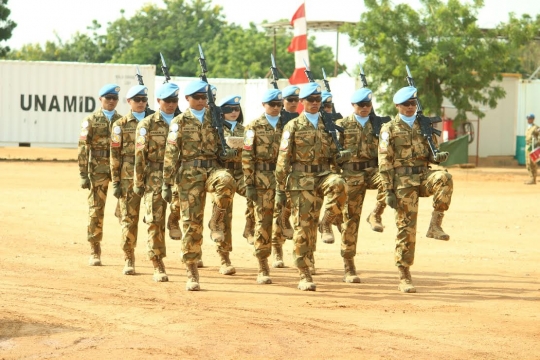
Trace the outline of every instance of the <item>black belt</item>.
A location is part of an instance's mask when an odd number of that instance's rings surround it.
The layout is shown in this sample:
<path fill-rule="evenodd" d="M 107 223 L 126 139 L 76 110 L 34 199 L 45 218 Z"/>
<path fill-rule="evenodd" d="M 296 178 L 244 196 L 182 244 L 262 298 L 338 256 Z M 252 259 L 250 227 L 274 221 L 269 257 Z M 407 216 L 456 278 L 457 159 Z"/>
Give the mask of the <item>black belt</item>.
<path fill-rule="evenodd" d="M 90 151 L 92 157 L 109 157 L 110 155 L 110 151 L 108 150 L 96 150 L 92 149 L 91 152 Z"/>
<path fill-rule="evenodd" d="M 276 163 L 256 163 L 255 166 L 256 170 L 263 171 L 275 171 L 276 167 Z"/>
<path fill-rule="evenodd" d="M 395 168 L 395 173 L 401 175 L 420 174 L 425 172 L 428 170 L 427 166 L 401 166 L 403 167 L 399 167 Z"/>
<path fill-rule="evenodd" d="M 242 168 L 242 163 L 238 162 L 225 162 L 224 165 L 225 168 L 231 170 L 241 170 Z"/>
<path fill-rule="evenodd" d="M 342 169 L 346 170 L 350 170 L 359 171 L 369 168 L 376 167 L 378 166 L 378 162 L 375 158 L 371 160 L 363 162 L 358 162 L 346 163 L 342 165 L 341 166 Z"/>
<path fill-rule="evenodd" d="M 190 167 L 203 167 L 208 168 L 215 167 L 219 167 L 219 162 L 218 164 L 217 160 L 212 159 L 210 160 L 198 160 L 186 161 L 182 161 L 181 166 Z"/>
<path fill-rule="evenodd" d="M 292 163 L 292 168 L 294 171 L 298 171 L 310 173 L 314 173 L 326 171 L 330 169 L 330 166 L 327 164 L 307 165 L 302 164 L 298 163 L 294 163 L 293 165 Z"/>
<path fill-rule="evenodd" d="M 123 156 L 122 159 L 123 162 L 128 162 L 126 163 L 134 164 L 135 160 L 135 157 L 133 156 Z"/>
<path fill-rule="evenodd" d="M 158 170 L 162 171 L 163 169 L 164 164 L 160 162 L 158 162 L 148 161 L 148 167 L 152 170 Z"/>

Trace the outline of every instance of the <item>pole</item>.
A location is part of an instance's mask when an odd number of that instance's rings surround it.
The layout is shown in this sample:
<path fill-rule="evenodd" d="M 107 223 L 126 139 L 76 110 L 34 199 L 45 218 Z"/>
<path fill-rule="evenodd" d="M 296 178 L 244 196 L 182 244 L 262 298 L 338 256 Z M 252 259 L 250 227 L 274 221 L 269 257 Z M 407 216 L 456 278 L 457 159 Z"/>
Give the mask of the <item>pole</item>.
<path fill-rule="evenodd" d="M 339 30 L 340 29 L 336 28 L 336 35 L 337 33 L 336 40 L 336 56 L 334 72 L 334 77 L 337 77 L 338 67 L 338 63 L 339 45 Z"/>

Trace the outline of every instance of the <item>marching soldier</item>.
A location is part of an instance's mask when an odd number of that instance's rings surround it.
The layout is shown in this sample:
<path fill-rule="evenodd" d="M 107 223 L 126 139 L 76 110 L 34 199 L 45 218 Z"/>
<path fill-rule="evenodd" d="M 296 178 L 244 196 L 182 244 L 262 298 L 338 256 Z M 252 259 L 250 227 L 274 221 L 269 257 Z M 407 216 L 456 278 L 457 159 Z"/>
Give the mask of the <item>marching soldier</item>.
<path fill-rule="evenodd" d="M 380 135 L 379 146 L 379 167 L 382 186 L 385 192 L 387 204 L 396 210 L 396 218 L 397 232 L 395 252 L 395 262 L 399 272 L 400 282 L 398 288 L 401 292 L 410 293 L 416 292 L 409 269 L 414 262 L 418 208 L 419 197 L 428 197 L 433 195 L 433 206 L 434 210 L 426 237 L 442 240 L 449 240 L 449 236 L 441 228 L 442 219 L 445 211 L 449 208 L 453 191 L 453 185 L 452 176 L 446 171 L 430 169 L 429 163 L 438 163 L 446 161 L 448 157 L 448 152 L 438 152 L 435 157 L 431 152 L 428 142 L 422 133 L 419 122 L 416 117 L 417 105 L 417 89 L 410 86 L 401 89 L 395 94 L 393 100 L 399 114 L 391 121 L 383 125 Z M 437 136 L 432 135 L 433 143 L 437 146 Z"/>
<path fill-rule="evenodd" d="M 148 257 L 152 262 L 154 269 L 153 280 L 157 282 L 167 282 L 168 278 L 163 260 L 166 256 L 165 231 L 165 220 L 167 205 L 161 193 L 163 178 L 163 165 L 167 135 L 169 130 L 169 125 L 173 118 L 178 102 L 179 87 L 173 83 L 165 83 L 155 92 L 159 106 L 159 110 L 145 118 L 139 123 L 136 130 L 134 192 L 144 198 L 146 210 L 144 221 L 148 226 L 148 239 L 147 243 Z"/>
<path fill-rule="evenodd" d="M 164 181 L 162 191 L 164 197 L 170 201 L 172 196 L 171 186 L 176 182 L 179 194 L 182 216 L 183 235 L 182 244 L 182 260 L 186 266 L 188 280 L 185 287 L 189 291 L 195 291 L 200 290 L 197 262 L 201 257 L 204 209 L 207 192 L 213 194 L 213 211 L 209 224 L 212 240 L 219 242 L 225 241 L 224 236 L 225 226 L 224 219 L 227 209 L 231 204 L 236 188 L 236 184 L 233 177 L 219 164 L 219 160 L 228 162 L 237 156 L 235 149 L 227 149 L 224 153 L 220 143 L 217 130 L 213 127 L 211 114 L 206 107 L 207 102 L 208 84 L 200 80 L 189 82 L 184 91 L 190 108 L 173 119 L 167 141 L 167 145 L 165 154 Z M 230 265 L 229 252 L 218 252 L 226 264 Z"/>
<path fill-rule="evenodd" d="M 537 170 L 537 163 L 530 158 L 530 153 L 536 149 L 540 144 L 539 140 L 540 138 L 540 128 L 534 123 L 535 115 L 531 113 L 527 117 L 528 127 L 525 135 L 526 145 L 525 151 L 526 163 L 527 170 L 529 174 L 530 178 L 525 184 L 529 185 L 536 184 Z"/>
<path fill-rule="evenodd" d="M 316 229 L 324 197 L 327 197 L 323 221 L 328 221 L 341 215 L 346 202 L 346 183 L 333 169 L 335 169 L 337 148 L 329 134 L 325 131 L 324 124 L 319 112 L 322 100 L 320 86 L 314 82 L 306 85 L 301 89 L 299 96 L 305 111 L 297 118 L 292 120 L 286 125 L 282 135 L 276 170 L 276 203 L 285 204 L 286 200 L 285 190 L 289 192 L 295 215 L 295 221 L 293 238 L 294 244 L 293 254 L 294 262 L 300 273 L 300 281 L 298 285 L 299 290 L 315 291 L 317 286 L 313 283 L 310 269 L 313 257 L 313 251 L 316 240 Z M 352 156 L 349 150 L 339 152 L 339 163 L 348 160 Z"/>
<path fill-rule="evenodd" d="M 103 220 L 110 174 L 110 148 L 111 124 L 122 117 L 115 110 L 118 103 L 120 87 L 115 84 L 107 84 L 100 89 L 99 96 L 101 107 L 93 113 L 85 118 L 81 124 L 81 129 L 78 146 L 78 162 L 81 181 L 80 184 L 81 188 L 90 190 L 88 198 L 89 216 L 87 235 L 91 250 L 89 266 L 101 266 L 101 249 L 100 245 L 103 235 Z"/>

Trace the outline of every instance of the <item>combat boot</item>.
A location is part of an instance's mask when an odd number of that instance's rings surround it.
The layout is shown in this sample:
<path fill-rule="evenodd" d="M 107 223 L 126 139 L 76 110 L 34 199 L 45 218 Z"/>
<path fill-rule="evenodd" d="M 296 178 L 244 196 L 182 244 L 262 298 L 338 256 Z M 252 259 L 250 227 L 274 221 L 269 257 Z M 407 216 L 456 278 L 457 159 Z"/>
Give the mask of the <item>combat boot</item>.
<path fill-rule="evenodd" d="M 216 203 L 214 204 L 211 218 L 208 225 L 211 231 L 211 239 L 215 242 L 220 242 L 224 241 L 224 222 L 223 222 L 225 214 L 226 209 L 219 208 Z"/>
<path fill-rule="evenodd" d="M 292 239 L 293 235 L 293 229 L 291 223 L 290 224 L 291 209 L 286 206 L 285 205 L 282 209 L 281 213 L 278 217 L 277 220 L 277 224 L 281 229 L 283 236 L 288 239 Z"/>
<path fill-rule="evenodd" d="M 308 267 L 301 267 L 303 268 L 298 268 L 300 275 L 300 281 L 297 288 L 303 291 L 315 291 L 316 289 L 316 285 L 313 281 L 310 271 Z"/>
<path fill-rule="evenodd" d="M 383 224 L 382 226 L 382 221 L 381 216 L 383 213 L 386 206 L 385 204 L 378 202 L 377 203 L 375 209 L 370 213 L 366 221 L 370 224 L 372 231 L 379 232 L 383 232 L 384 228 Z"/>
<path fill-rule="evenodd" d="M 534 177 L 530 177 L 528 181 L 524 182 L 524 184 L 529 185 L 537 184 L 536 183 L 536 178 Z"/>
<path fill-rule="evenodd" d="M 310 263 L 308 266 L 309 268 L 311 276 L 312 275 L 316 275 L 315 261 L 313 252 L 311 252 L 308 256 Z"/>
<path fill-rule="evenodd" d="M 198 291 L 200 290 L 199 279 L 199 275 L 197 265 L 196 263 L 189 263 L 191 264 L 186 264 L 186 268 L 187 274 L 188 279 L 186 285 L 186 290 L 189 291 Z"/>
<path fill-rule="evenodd" d="M 361 281 L 359 277 L 357 275 L 354 260 L 354 258 L 343 258 L 344 264 L 345 274 L 343 280 L 344 282 L 351 283 L 360 283 Z"/>
<path fill-rule="evenodd" d="M 168 281 L 168 277 L 165 271 L 165 266 L 162 259 L 160 255 L 155 255 L 152 259 L 152 261 L 154 269 L 153 280 L 157 282 L 166 282 Z"/>
<path fill-rule="evenodd" d="M 449 235 L 445 233 L 441 227 L 444 213 L 439 211 L 433 211 L 431 221 L 427 232 L 425 237 L 432 238 L 447 241 L 449 240 Z"/>
<path fill-rule="evenodd" d="M 254 227 L 255 225 L 254 220 L 252 216 L 248 216 L 246 220 L 245 229 L 244 227 L 243 237 L 246 238 L 249 245 L 253 245 L 254 243 Z"/>
<path fill-rule="evenodd" d="M 273 248 L 274 255 L 275 259 L 272 265 L 273 268 L 284 268 L 283 253 L 282 245 L 274 245 Z"/>
<path fill-rule="evenodd" d="M 401 292 L 408 293 L 415 293 L 416 289 L 412 283 L 411 273 L 410 275 L 409 267 L 402 266 L 398 266 L 400 283 L 399 282 L 398 288 Z"/>
<path fill-rule="evenodd" d="M 125 265 L 123 270 L 123 274 L 126 275 L 134 275 L 135 273 L 135 258 L 134 251 L 135 250 L 131 249 L 130 250 L 124 251 L 125 257 L 124 255 L 125 261 Z"/>
<path fill-rule="evenodd" d="M 169 231 L 169 237 L 173 240 L 181 240 L 183 235 L 179 225 L 179 217 L 178 217 L 176 212 L 171 211 L 168 218 L 167 224 L 167 228 Z"/>
<path fill-rule="evenodd" d="M 219 254 L 221 259 L 221 266 L 219 270 L 219 273 L 225 275 L 232 275 L 236 273 L 235 269 L 232 265 L 229 256 L 229 252 L 226 252 L 218 251 Z"/>
<path fill-rule="evenodd" d="M 102 266 L 100 258 L 101 252 L 100 242 L 91 242 L 90 245 L 91 250 L 91 254 L 89 260 L 89 266 Z"/>
<path fill-rule="evenodd" d="M 321 238 L 324 243 L 331 244 L 335 242 L 334 234 L 333 233 L 332 229 L 332 225 L 335 220 L 336 216 L 332 214 L 328 211 L 325 211 L 324 215 L 320 222 L 318 227 L 319 231 L 321 234 Z"/>
<path fill-rule="evenodd" d="M 270 273 L 268 261 L 268 258 L 258 258 L 259 266 L 259 272 L 257 278 L 257 283 L 260 284 L 271 284 L 272 282 L 271 278 L 270 277 Z"/>

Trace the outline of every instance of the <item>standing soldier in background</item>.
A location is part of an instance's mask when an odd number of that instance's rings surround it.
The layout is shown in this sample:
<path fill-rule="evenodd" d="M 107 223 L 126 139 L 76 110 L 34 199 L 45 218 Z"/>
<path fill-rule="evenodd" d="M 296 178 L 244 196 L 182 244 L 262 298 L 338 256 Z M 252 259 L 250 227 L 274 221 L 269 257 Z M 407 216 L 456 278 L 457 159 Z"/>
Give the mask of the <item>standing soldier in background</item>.
<path fill-rule="evenodd" d="M 530 178 L 525 184 L 529 185 L 536 184 L 537 170 L 537 163 L 530 158 L 530 153 L 536 149 L 540 145 L 539 141 L 540 135 L 540 128 L 534 123 L 535 115 L 531 113 L 532 114 L 527 115 L 527 119 L 528 125 L 525 136 L 526 144 L 525 151 L 526 165 Z"/>
<path fill-rule="evenodd" d="M 311 82 L 302 88 L 299 95 L 305 111 L 297 118 L 290 121 L 285 127 L 282 137 L 276 171 L 276 203 L 285 204 L 286 200 L 285 190 L 289 192 L 295 215 L 295 222 L 293 238 L 294 244 L 294 262 L 300 273 L 300 281 L 297 287 L 301 290 L 313 291 L 317 288 L 313 282 L 310 269 L 313 261 L 313 250 L 317 235 L 316 230 L 324 197 L 326 196 L 325 217 L 341 216 L 346 202 L 346 185 L 344 180 L 331 169 L 335 166 L 337 149 L 330 134 L 326 132 L 319 110 L 322 102 L 321 89 L 317 83 Z M 348 150 L 339 151 L 339 162 L 350 160 L 351 154 Z"/>
<path fill-rule="evenodd" d="M 162 193 L 169 202 L 172 196 L 171 187 L 175 182 L 179 193 L 182 215 L 183 236 L 182 245 L 182 260 L 186 266 L 188 280 L 185 287 L 189 291 L 195 291 L 200 290 L 197 262 L 201 257 L 204 209 L 206 198 L 206 193 L 213 193 L 213 208 L 209 226 L 211 230 L 211 238 L 216 242 L 224 242 L 224 217 L 227 209 L 231 204 L 236 188 L 234 178 L 218 163 L 218 158 L 223 161 L 228 161 L 236 157 L 236 151 L 232 149 L 222 149 L 217 130 L 213 125 L 210 111 L 206 108 L 208 97 L 208 84 L 200 80 L 189 82 L 184 91 L 189 107 L 185 112 L 174 118 L 168 136 L 165 156 L 164 179 Z M 228 253 L 219 253 L 230 262 Z"/>
<path fill-rule="evenodd" d="M 133 192 L 133 184 L 135 157 L 136 129 L 138 122 L 144 119 L 148 102 L 147 87 L 143 85 L 136 85 L 129 89 L 126 96 L 131 111 L 113 124 L 111 138 L 111 151 L 110 164 L 112 179 L 113 195 L 118 198 L 121 217 L 122 236 L 121 241 L 121 247 L 124 252 L 125 265 L 123 271 L 124 275 L 135 275 L 135 259 L 134 250 L 137 244 L 138 227 L 141 197 Z"/>
<path fill-rule="evenodd" d="M 110 179 L 110 148 L 111 124 L 122 117 L 115 110 L 118 103 L 119 86 L 115 84 L 107 84 L 99 90 L 99 99 L 101 103 L 101 108 L 85 118 L 82 123 L 78 146 L 78 160 L 81 182 L 81 188 L 90 190 L 88 198 L 89 210 L 89 218 L 87 234 L 91 249 L 91 255 L 89 261 L 90 266 L 101 266 L 101 249 L 100 245 L 103 235 L 103 222 L 108 186 Z"/>
<path fill-rule="evenodd" d="M 396 210 L 396 217 L 397 232 L 395 252 L 395 263 L 398 268 L 400 281 L 398 289 L 406 293 L 412 293 L 417 292 L 413 284 L 409 268 L 414 262 L 419 197 L 428 197 L 433 195 L 433 212 L 429 228 L 426 237 L 449 241 L 449 236 L 445 234 L 441 226 L 443 214 L 449 207 L 453 190 L 452 176 L 446 171 L 429 169 L 429 163 L 438 163 L 446 161 L 448 157 L 448 152 L 432 152 L 427 140 L 424 136 L 417 115 L 417 89 L 411 86 L 400 89 L 395 95 L 393 100 L 399 113 L 393 120 L 383 125 L 380 135 L 379 146 L 379 167 L 382 186 L 385 192 L 387 204 Z M 437 138 L 433 133 L 432 138 L 434 146 L 437 146 Z"/>
<path fill-rule="evenodd" d="M 147 243 L 148 257 L 152 261 L 154 269 L 153 280 L 157 282 L 167 282 L 168 278 L 163 260 L 166 255 L 165 232 L 165 220 L 167 205 L 161 193 L 163 178 L 163 165 L 167 135 L 169 130 L 169 125 L 174 116 L 175 109 L 177 108 L 179 87 L 173 83 L 165 83 L 155 92 L 159 106 L 159 110 L 139 122 L 136 132 L 134 192 L 144 198 L 146 210 L 144 221 L 148 226 L 148 239 Z"/>
<path fill-rule="evenodd" d="M 255 249 L 254 254 L 257 258 L 259 263 L 259 270 L 256 283 L 263 284 L 272 284 L 270 273 L 268 259 L 271 253 L 271 244 L 274 248 L 276 261 L 281 261 L 281 266 L 274 265 L 274 267 L 283 267 L 283 255 L 282 246 L 284 239 L 280 233 L 279 238 L 273 233 L 273 220 L 276 215 L 275 206 L 275 197 L 276 185 L 275 176 L 276 162 L 283 129 L 280 119 L 280 112 L 283 104 L 281 91 L 277 89 L 270 89 L 263 94 L 262 102 L 265 112 L 258 118 L 249 123 L 245 132 L 242 161 L 246 186 L 247 186 L 246 195 L 255 205 Z"/>

